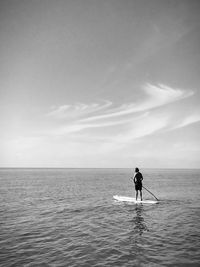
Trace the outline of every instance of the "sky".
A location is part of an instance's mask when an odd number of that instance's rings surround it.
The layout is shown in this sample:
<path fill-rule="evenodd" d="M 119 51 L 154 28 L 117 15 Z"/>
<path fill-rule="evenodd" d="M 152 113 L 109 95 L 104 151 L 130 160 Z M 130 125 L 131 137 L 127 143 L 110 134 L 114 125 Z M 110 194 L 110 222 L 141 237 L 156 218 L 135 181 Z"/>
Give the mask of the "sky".
<path fill-rule="evenodd" d="M 103 168 L 108 167 L 133 168 L 137 166 L 141 168 L 200 168 L 200 142 L 199 138 L 200 122 L 200 0 L 56 0 L 0 0 L 0 7 L 0 121 L 1 125 L 0 138 L 0 167 L 58 167 Z"/>

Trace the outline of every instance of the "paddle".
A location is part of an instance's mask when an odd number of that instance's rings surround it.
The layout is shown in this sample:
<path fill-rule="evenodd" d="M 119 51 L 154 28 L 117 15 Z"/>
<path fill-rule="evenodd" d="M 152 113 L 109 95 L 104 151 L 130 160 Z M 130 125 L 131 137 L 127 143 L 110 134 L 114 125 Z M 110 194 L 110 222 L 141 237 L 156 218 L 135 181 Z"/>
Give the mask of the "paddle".
<path fill-rule="evenodd" d="M 154 198 L 158 201 L 160 200 L 150 191 L 145 187 L 142 185 L 143 188 L 153 196 L 154 196 Z M 134 183 L 134 180 L 131 176 L 131 181 L 132 179 Z"/>
<path fill-rule="evenodd" d="M 154 196 L 157 201 L 159 201 L 159 200 L 155 195 L 142 185 L 142 187 L 152 195 Z"/>

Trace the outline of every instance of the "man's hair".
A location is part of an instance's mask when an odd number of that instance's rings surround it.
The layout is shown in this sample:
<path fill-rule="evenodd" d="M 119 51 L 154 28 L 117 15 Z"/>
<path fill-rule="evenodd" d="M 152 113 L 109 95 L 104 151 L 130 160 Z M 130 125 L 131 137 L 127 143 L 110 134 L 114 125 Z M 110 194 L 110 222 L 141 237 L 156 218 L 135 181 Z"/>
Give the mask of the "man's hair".
<path fill-rule="evenodd" d="M 135 172 L 139 172 L 139 168 L 137 166 L 135 169 Z"/>

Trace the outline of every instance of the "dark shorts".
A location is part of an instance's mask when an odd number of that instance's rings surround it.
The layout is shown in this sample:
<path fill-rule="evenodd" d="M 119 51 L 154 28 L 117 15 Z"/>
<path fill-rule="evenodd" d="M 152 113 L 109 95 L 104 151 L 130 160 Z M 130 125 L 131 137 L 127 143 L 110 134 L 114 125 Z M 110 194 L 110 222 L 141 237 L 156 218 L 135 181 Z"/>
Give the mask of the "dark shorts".
<path fill-rule="evenodd" d="M 142 184 L 135 184 L 135 189 L 136 191 L 140 190 L 141 192 L 142 188 Z"/>

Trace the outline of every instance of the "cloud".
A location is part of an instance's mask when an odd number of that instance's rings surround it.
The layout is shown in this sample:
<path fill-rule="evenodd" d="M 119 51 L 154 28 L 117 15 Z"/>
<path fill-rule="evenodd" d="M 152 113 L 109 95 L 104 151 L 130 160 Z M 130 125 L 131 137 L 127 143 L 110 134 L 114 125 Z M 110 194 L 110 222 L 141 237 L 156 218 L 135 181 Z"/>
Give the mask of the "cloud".
<path fill-rule="evenodd" d="M 61 106 L 57 108 L 53 107 L 52 109 L 54 109 L 46 115 L 48 116 L 60 118 L 64 117 L 66 113 L 70 108 L 72 106 L 68 105 L 64 105 L 62 106 Z"/>
<path fill-rule="evenodd" d="M 124 104 L 121 106 L 117 108 L 108 110 L 105 115 L 103 114 L 87 118 L 83 121 L 91 121 L 110 118 L 117 117 L 134 113 L 139 112 L 145 111 L 165 105 L 182 99 L 190 96 L 194 94 L 193 93 L 192 91 L 185 91 L 178 89 L 174 89 L 168 86 L 162 84 L 154 85 L 150 84 L 146 84 L 143 88 L 143 89 L 146 94 L 144 97 L 144 100 L 137 103 Z"/>
<path fill-rule="evenodd" d="M 142 87 L 144 94 L 143 99 L 134 103 L 126 103 L 115 108 L 114 105 L 111 101 L 105 101 L 102 103 L 92 103 L 88 104 L 82 103 L 78 103 L 74 105 L 63 105 L 59 107 L 53 107 L 51 111 L 46 116 L 58 119 L 75 118 L 82 118 L 82 122 L 89 122 L 99 120 L 107 119 L 131 114 L 145 111 L 165 105 L 182 99 L 193 95 L 193 91 L 184 91 L 180 89 L 175 89 L 171 87 L 162 84 L 154 85 L 150 84 L 146 84 L 146 85 Z"/>
<path fill-rule="evenodd" d="M 101 152 L 113 152 L 121 149 L 128 146 L 128 147 L 133 144 L 140 139 L 163 131 L 168 124 L 168 116 L 153 116 L 152 114 L 148 114 L 147 116 L 140 120 L 139 120 L 135 123 L 130 124 L 127 130 L 124 130 L 114 136 L 110 136 L 102 138 L 102 143 L 99 149 L 100 149 Z M 134 154 L 134 145 L 132 153 Z"/>
<path fill-rule="evenodd" d="M 112 102 L 110 101 L 104 101 L 103 104 L 95 103 L 88 104 L 82 103 L 78 103 L 74 105 L 63 105 L 59 107 L 54 107 L 51 109 L 53 110 L 46 114 L 46 115 L 50 117 L 61 119 L 69 118 L 74 117 L 89 115 L 91 113 L 97 112 L 105 109 L 112 105 Z"/>
<path fill-rule="evenodd" d="M 168 117 L 166 116 L 162 117 L 154 116 L 148 116 L 145 118 L 142 119 L 144 120 L 139 120 L 136 124 L 132 124 L 129 130 L 125 133 L 120 134 L 116 136 L 113 140 L 120 143 L 121 142 L 129 142 L 132 140 L 136 139 L 153 134 L 166 127 L 168 123 Z"/>
<path fill-rule="evenodd" d="M 57 135 L 62 135 L 79 132 L 86 129 L 91 128 L 97 128 L 110 127 L 119 125 L 128 124 L 131 122 L 136 121 L 142 119 L 147 116 L 148 116 L 148 112 L 134 118 L 125 118 L 120 120 L 110 121 L 104 122 L 102 121 L 98 123 L 83 123 L 80 121 L 74 123 L 70 125 L 63 126 L 52 132 Z"/>
<path fill-rule="evenodd" d="M 180 123 L 176 126 L 172 129 L 176 129 L 180 128 L 185 127 L 192 124 L 200 121 L 200 114 L 194 114 L 190 115 L 183 119 L 181 123 Z"/>
<path fill-rule="evenodd" d="M 147 84 L 142 88 L 144 93 L 143 98 L 134 102 L 136 103 L 126 103 L 116 107 L 114 105 L 111 101 L 105 101 L 102 103 L 94 103 L 88 104 L 82 103 L 78 103 L 74 105 L 63 105 L 59 107 L 53 108 L 53 110 L 47 114 L 50 118 L 61 119 L 61 125 L 54 128 L 50 131 L 50 135 L 59 136 L 69 136 L 73 133 L 78 133 L 87 130 L 101 128 L 94 132 L 89 131 L 85 132 L 87 137 L 93 137 L 100 140 L 101 139 L 110 140 L 111 143 L 119 143 L 128 142 L 149 135 L 153 134 L 170 125 L 169 117 L 171 112 L 161 116 L 162 115 L 158 113 L 157 108 L 193 95 L 193 91 L 185 91 L 180 89 L 176 89 L 162 84 L 155 85 Z M 182 127 L 199 119 L 196 117 L 188 117 L 177 127 Z"/>

